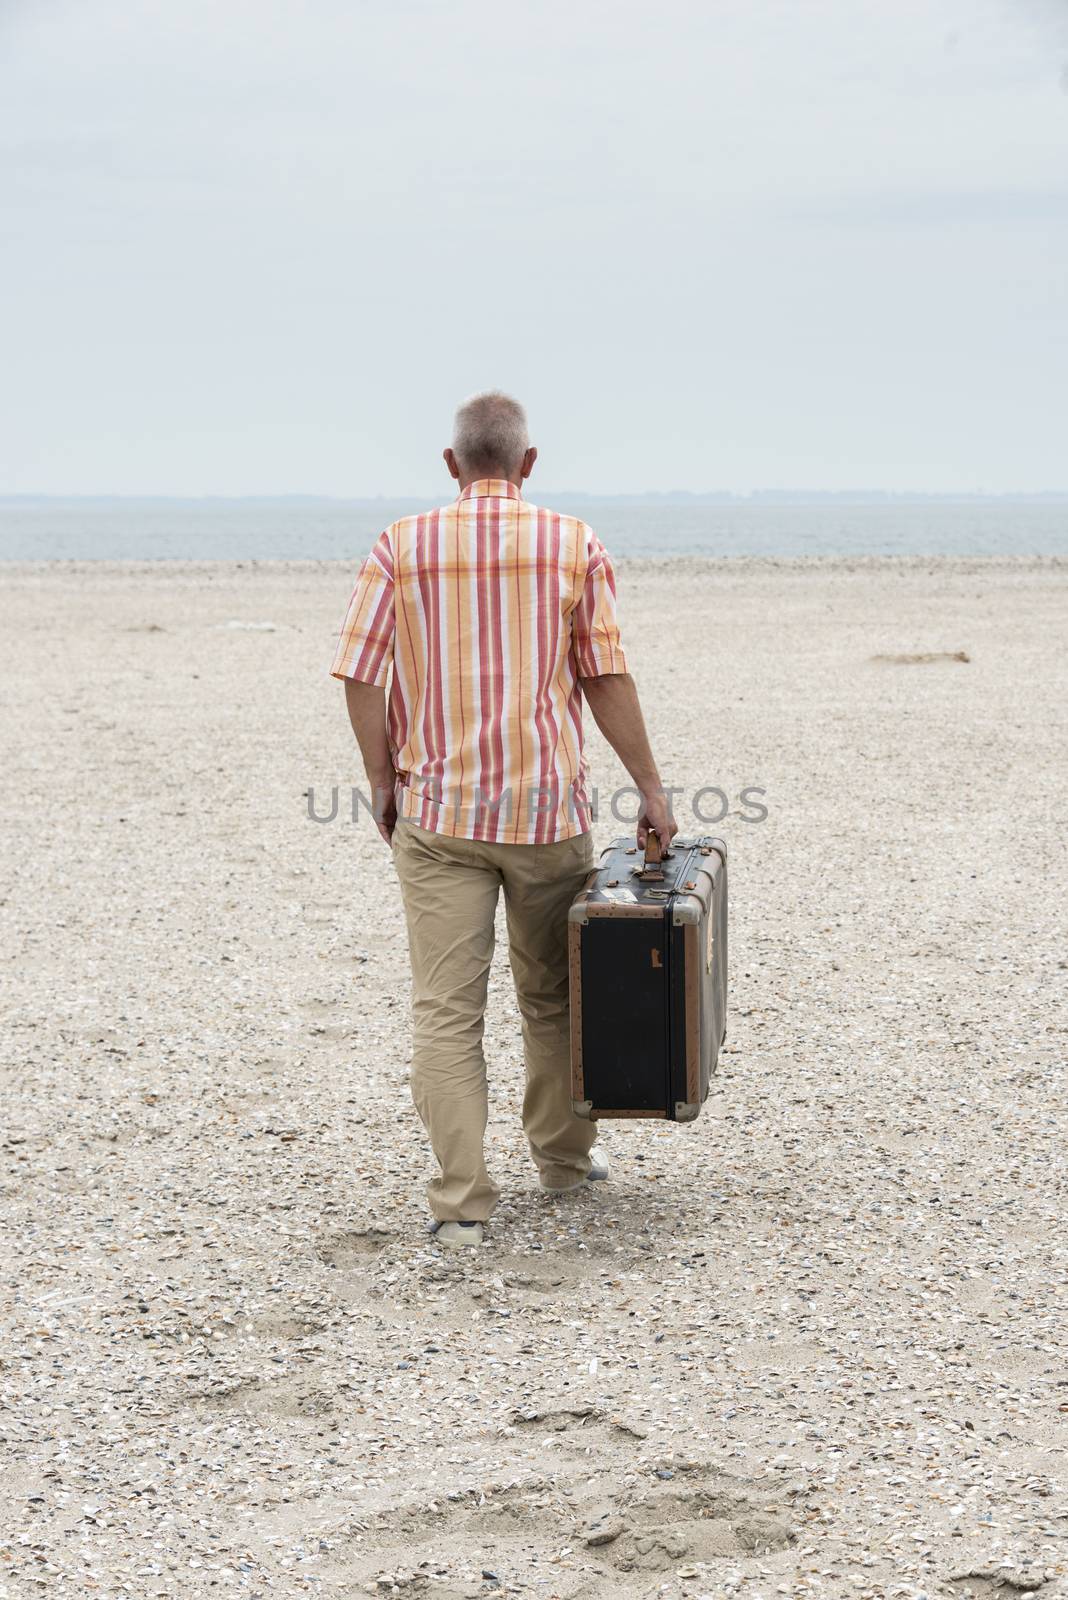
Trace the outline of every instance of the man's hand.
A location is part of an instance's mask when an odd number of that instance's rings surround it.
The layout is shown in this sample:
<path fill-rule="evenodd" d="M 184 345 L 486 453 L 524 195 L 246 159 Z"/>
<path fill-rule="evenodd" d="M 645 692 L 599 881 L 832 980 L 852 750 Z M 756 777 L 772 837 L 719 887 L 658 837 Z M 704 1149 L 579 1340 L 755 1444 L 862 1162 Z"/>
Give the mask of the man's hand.
<path fill-rule="evenodd" d="M 642 810 L 637 822 L 636 839 L 638 847 L 644 851 L 650 831 L 656 833 L 659 839 L 662 853 L 666 852 L 679 828 L 673 817 L 667 795 L 661 788 L 641 793 Z"/>
<path fill-rule="evenodd" d="M 394 788 L 390 785 L 389 787 L 375 788 L 373 792 L 373 815 L 377 829 L 387 846 L 391 846 L 398 815 Z"/>

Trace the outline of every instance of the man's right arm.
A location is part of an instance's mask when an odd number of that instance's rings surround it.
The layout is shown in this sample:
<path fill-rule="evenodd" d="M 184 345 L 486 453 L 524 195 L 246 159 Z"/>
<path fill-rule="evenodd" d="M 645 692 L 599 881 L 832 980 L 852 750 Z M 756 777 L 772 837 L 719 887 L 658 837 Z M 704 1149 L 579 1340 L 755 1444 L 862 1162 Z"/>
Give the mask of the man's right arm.
<path fill-rule="evenodd" d="M 652 754 L 635 683 L 630 674 L 625 672 L 580 677 L 580 683 L 596 724 L 623 764 L 640 793 L 642 810 L 637 823 L 637 844 L 644 849 L 650 831 L 657 833 L 662 849 L 666 850 L 678 830 Z"/>
<path fill-rule="evenodd" d="M 340 634 L 331 672 L 345 684 L 348 715 L 362 753 L 373 797 L 373 810 L 378 830 L 388 845 L 397 816 L 394 789 L 395 777 L 387 733 L 386 688 L 395 636 L 393 557 L 387 529 L 361 567 Z"/>

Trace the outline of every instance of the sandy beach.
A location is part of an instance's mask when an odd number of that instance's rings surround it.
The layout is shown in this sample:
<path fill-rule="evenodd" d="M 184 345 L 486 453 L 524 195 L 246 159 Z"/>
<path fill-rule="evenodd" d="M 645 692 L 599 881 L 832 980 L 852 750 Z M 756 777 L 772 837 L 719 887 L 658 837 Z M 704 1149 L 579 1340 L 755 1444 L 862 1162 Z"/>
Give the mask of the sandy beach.
<path fill-rule="evenodd" d="M 364 1595 L 648 1600 L 708 1596 L 1068 1596 L 1068 1301 L 1065 864 L 1068 560 L 634 561 L 619 564 L 623 631 L 684 831 L 722 833 L 731 849 L 730 1030 L 720 1075 L 696 1125 L 606 1124 L 612 1181 L 558 1202 L 540 1197 L 519 1130 L 519 1019 L 499 947 L 488 1022 L 492 1169 L 505 1194 L 481 1251 L 443 1257 L 425 1231 L 429 1152 L 407 1093 L 407 953 L 393 866 L 367 819 L 348 816 L 361 771 L 329 663 L 355 564 L 10 564 L 0 571 L 3 668 L 3 1304 L 0 1596 Z M 702 786 L 723 789 L 731 812 L 714 826 L 695 821 L 687 797 Z M 592 728 L 587 745 L 602 798 L 625 780 Z M 602 803 L 597 841 L 627 832 Z M 760 788 L 765 821 L 738 799 Z"/>

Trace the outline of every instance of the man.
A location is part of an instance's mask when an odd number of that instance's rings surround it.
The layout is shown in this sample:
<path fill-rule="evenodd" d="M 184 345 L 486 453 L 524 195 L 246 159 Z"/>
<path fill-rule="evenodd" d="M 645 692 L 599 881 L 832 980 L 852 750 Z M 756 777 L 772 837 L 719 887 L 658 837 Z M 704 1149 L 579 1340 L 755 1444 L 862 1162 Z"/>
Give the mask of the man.
<path fill-rule="evenodd" d="M 427 1188 L 439 1243 L 449 1247 L 478 1244 L 499 1195 L 483 1161 L 488 1094 L 482 1038 L 498 893 L 504 890 L 511 965 L 522 1019 L 526 1072 L 523 1124 L 544 1192 L 556 1195 L 608 1174 L 591 1122 L 573 1115 L 570 1100 L 567 910 L 592 866 L 590 811 L 582 746 L 582 697 L 643 796 L 637 843 L 655 830 L 665 848 L 675 832 L 617 630 L 613 569 L 603 545 L 583 522 L 524 502 L 519 489 L 537 460 L 521 405 L 498 391 L 477 395 L 460 408 L 444 460 L 461 493 L 453 504 L 396 522 L 382 534 L 360 570 L 331 669 L 345 684 L 348 711 L 374 795 L 378 829 L 393 851 L 408 924 L 413 984 L 412 1094 L 441 1170 Z"/>

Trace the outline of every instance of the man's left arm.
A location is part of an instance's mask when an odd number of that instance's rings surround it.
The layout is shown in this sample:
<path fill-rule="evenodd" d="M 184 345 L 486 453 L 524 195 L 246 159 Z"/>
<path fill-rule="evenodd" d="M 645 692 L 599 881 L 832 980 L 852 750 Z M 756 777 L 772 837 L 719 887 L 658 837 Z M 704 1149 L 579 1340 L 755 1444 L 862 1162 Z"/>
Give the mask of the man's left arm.
<path fill-rule="evenodd" d="M 636 830 L 637 845 L 644 850 L 650 830 L 656 832 L 665 850 L 678 830 L 671 813 L 670 799 L 662 784 L 650 746 L 635 685 L 628 672 L 617 621 L 614 571 L 607 551 L 591 531 L 589 537 L 587 570 L 582 591 L 572 617 L 573 655 L 576 674 L 597 725 L 637 785 L 642 807 Z"/>

